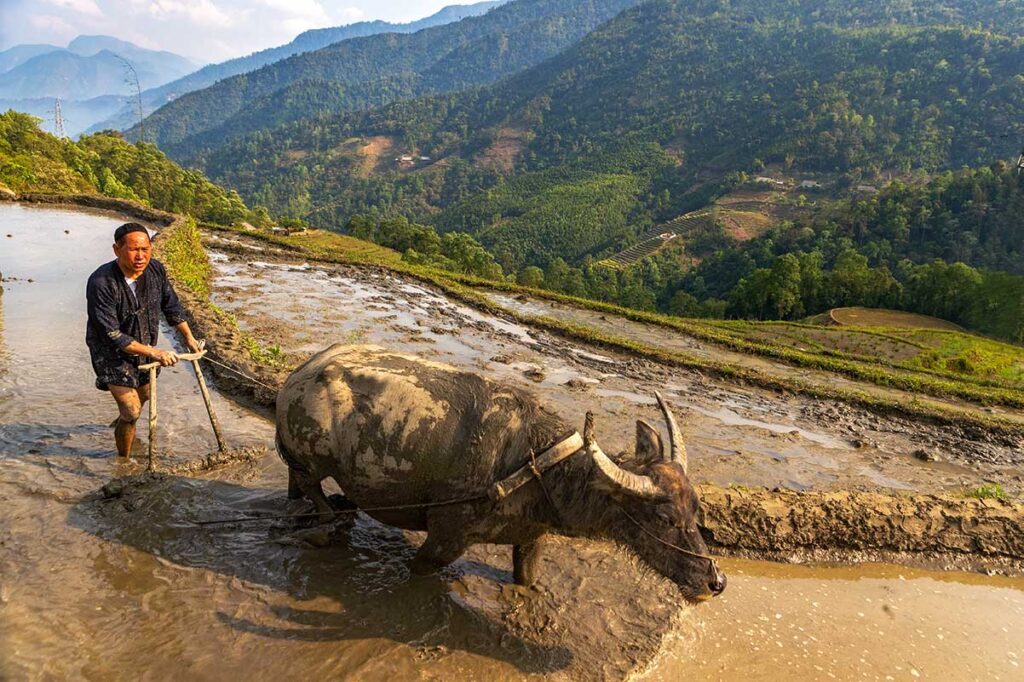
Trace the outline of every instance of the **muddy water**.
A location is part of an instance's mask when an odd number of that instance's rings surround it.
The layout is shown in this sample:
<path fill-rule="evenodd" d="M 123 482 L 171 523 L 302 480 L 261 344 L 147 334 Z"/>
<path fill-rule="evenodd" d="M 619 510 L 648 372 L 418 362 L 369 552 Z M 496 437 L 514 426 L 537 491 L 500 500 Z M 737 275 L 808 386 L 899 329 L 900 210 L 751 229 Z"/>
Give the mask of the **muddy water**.
<path fill-rule="evenodd" d="M 222 679 L 227 673 L 258 679 L 319 677 L 373 679 L 516 679 L 549 673 L 561 678 L 620 678 L 657 654 L 663 637 L 686 613 L 673 587 L 658 580 L 649 584 L 610 547 L 553 540 L 541 567 L 548 580 L 537 590 L 525 594 L 510 586 L 510 548 L 478 546 L 439 577 L 411 580 L 406 565 L 422 538 L 359 518 L 352 529 L 309 529 L 288 523 L 196 529 L 192 521 L 257 512 L 280 514 L 306 510 L 305 503 L 285 500 L 285 469 L 274 455 L 202 478 L 164 477 L 132 485 L 107 498 L 95 492 L 111 480 L 139 472 L 139 465 L 114 462 L 109 424 L 115 412 L 111 399 L 94 388 L 84 344 L 84 278 L 108 257 L 111 231 L 122 221 L 106 215 L 2 205 L 0 221 L 8 238 L 0 251 L 0 269 L 6 277 L 0 339 L 0 629 L 0 679 Z M 184 460 L 209 452 L 214 445 L 190 369 L 164 371 L 159 381 L 163 461 Z M 215 395 L 214 400 L 230 445 L 271 445 L 273 430 L 267 418 Z"/>
<path fill-rule="evenodd" d="M 510 587 L 508 548 L 480 546 L 440 577 L 411 581 L 405 566 L 420 538 L 360 518 L 352 529 L 302 529 L 286 523 L 198 531 L 190 521 L 255 512 L 282 513 L 305 508 L 284 499 L 284 469 L 274 456 L 201 478 L 164 477 L 127 487 L 120 495 L 97 496 L 99 486 L 137 471 L 135 465 L 114 463 L 109 427 L 115 408 L 107 396 L 94 389 L 84 345 L 83 283 L 89 271 L 109 257 L 109 233 L 121 221 L 106 215 L 1 205 L 0 266 L 6 279 L 0 301 L 0 648 L 0 679 L 222 679 L 228 675 L 256 679 L 521 679 L 529 677 L 620 679 L 654 659 L 648 679 L 675 679 L 685 673 L 737 679 L 822 669 L 848 679 L 877 670 L 855 660 L 854 649 L 868 650 L 881 673 L 911 679 L 905 660 L 934 675 L 929 661 L 944 662 L 944 676 L 963 679 L 1016 672 L 1008 661 L 1022 654 L 1011 633 L 1022 631 L 1021 586 L 1001 579 L 940 577 L 845 569 L 816 569 L 806 574 L 765 564 L 729 562 L 730 587 L 722 601 L 687 609 L 660 580 L 641 573 L 609 547 L 554 540 L 542 565 L 540 589 L 525 595 Z M 274 299 L 278 267 L 257 267 L 251 308 L 278 322 L 278 331 L 312 329 L 305 347 L 318 347 L 350 335 L 392 334 L 394 342 L 522 381 L 524 369 L 547 372 L 535 385 L 556 392 L 568 378 L 593 379 L 622 394 L 610 400 L 609 423 L 629 419 L 645 406 L 647 392 L 631 393 L 620 360 L 580 347 L 554 351 L 544 336 L 469 312 L 410 288 L 363 284 L 359 306 L 343 296 L 318 309 L 296 307 L 296 290 Z M 177 369 L 160 375 L 161 421 L 165 459 L 188 459 L 214 446 L 190 370 Z M 793 642 L 791 659 L 775 653 L 762 663 L 749 651 L 774 645 L 789 618 L 803 626 L 807 642 L 839 643 L 842 622 L 854 619 L 857 595 L 886 601 L 905 628 L 886 627 L 890 642 L 869 628 L 849 628 L 844 650 Z M 269 444 L 273 434 L 266 418 L 215 394 L 214 400 L 231 445 Z M 326 291 L 348 283 L 326 281 L 341 274 L 279 269 Z M 751 413 L 756 400 L 731 397 L 741 418 L 775 424 L 775 412 Z M 781 434 L 810 441 L 818 454 L 851 452 L 841 442 Z M 221 271 L 247 285 L 244 270 L 225 260 Z M 416 341 L 390 323 L 415 325 Z M 774 433 L 757 425 L 738 425 L 755 433 Z M 682 381 L 672 389 L 681 401 L 687 389 Z M 569 398 L 594 400 L 583 388 Z M 734 417 L 716 413 L 715 424 Z M 406 305 L 388 304 L 397 295 Z"/>
<path fill-rule="evenodd" d="M 716 602 L 713 615 L 684 624 L 666 644 L 662 656 L 642 680 L 675 679 L 774 680 L 785 679 L 896 680 L 1024 680 L 1024 579 L 993 580 L 972 575 L 930 573 L 901 567 L 878 565 L 849 568 L 821 568 L 738 561 L 723 562 L 731 580 L 729 591 Z"/>

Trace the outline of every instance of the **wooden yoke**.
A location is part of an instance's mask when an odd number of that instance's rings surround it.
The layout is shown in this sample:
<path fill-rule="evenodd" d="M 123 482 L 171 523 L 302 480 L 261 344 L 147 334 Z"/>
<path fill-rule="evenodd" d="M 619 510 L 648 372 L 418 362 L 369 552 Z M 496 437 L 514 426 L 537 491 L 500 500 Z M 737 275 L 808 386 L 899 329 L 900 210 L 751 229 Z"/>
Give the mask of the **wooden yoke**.
<path fill-rule="evenodd" d="M 584 445 L 583 439 L 577 431 L 536 456 L 531 462 L 504 479 L 495 483 L 488 492 L 490 499 L 497 502 L 503 499 L 513 492 L 527 483 L 533 478 L 539 478 L 541 474 L 580 450 Z"/>

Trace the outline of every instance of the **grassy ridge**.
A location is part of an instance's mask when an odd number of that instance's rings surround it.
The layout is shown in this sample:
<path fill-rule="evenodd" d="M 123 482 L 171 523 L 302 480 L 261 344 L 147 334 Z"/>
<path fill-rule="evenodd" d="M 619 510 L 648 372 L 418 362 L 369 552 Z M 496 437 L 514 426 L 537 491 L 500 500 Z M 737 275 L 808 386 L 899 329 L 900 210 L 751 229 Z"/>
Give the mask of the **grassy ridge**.
<path fill-rule="evenodd" d="M 209 299 L 212 268 L 203 248 L 199 231 L 195 219 L 185 218 L 177 228 L 171 231 L 162 246 L 162 259 L 174 279 L 187 287 L 204 300 Z"/>

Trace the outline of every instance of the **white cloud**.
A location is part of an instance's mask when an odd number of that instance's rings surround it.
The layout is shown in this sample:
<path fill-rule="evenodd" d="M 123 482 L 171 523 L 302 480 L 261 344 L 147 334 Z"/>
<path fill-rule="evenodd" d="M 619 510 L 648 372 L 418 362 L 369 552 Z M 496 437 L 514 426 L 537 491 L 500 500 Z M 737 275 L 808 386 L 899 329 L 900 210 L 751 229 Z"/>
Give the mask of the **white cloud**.
<path fill-rule="evenodd" d="M 328 20 L 328 15 L 321 3 L 316 0 L 263 0 L 263 4 L 268 7 L 282 12 L 293 17 L 301 17 L 313 19 L 324 20 Z"/>
<path fill-rule="evenodd" d="M 357 7 L 345 7 L 337 11 L 337 10 L 333 12 L 333 16 L 340 21 L 341 24 L 356 22 L 364 19 L 368 16 L 365 11 Z"/>
<path fill-rule="evenodd" d="M 76 35 L 76 30 L 74 26 L 60 16 L 46 14 L 44 15 L 35 15 L 28 18 L 30 26 L 43 32 L 52 33 L 55 39 L 67 41 Z"/>
<path fill-rule="evenodd" d="M 155 18 L 164 20 L 179 16 L 183 17 L 195 24 L 202 26 L 228 26 L 232 24 L 232 20 L 230 16 L 219 8 L 210 0 L 151 0 L 148 4 L 148 11 Z"/>
<path fill-rule="evenodd" d="M 79 14 L 95 17 L 100 17 L 104 14 L 94 0 L 43 0 L 43 3 L 58 8 L 70 10 Z"/>

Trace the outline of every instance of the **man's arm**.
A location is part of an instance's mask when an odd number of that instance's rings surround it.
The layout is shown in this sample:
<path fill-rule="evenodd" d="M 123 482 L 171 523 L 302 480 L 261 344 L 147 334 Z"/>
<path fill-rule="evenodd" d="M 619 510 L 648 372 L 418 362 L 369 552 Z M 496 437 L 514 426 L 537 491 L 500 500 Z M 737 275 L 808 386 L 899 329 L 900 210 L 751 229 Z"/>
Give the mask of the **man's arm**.
<path fill-rule="evenodd" d="M 181 336 L 186 346 L 191 353 L 199 352 L 203 347 L 199 341 L 193 336 L 187 321 L 183 321 L 178 324 L 175 327 Z"/>
<path fill-rule="evenodd" d="M 132 340 L 129 344 L 121 349 L 123 351 L 127 353 L 151 359 L 159 362 L 164 366 L 172 366 L 178 362 L 178 357 L 173 351 L 167 351 Z"/>
<path fill-rule="evenodd" d="M 161 309 L 166 319 L 180 334 L 184 343 L 190 352 L 197 352 L 202 348 L 199 342 L 194 336 L 185 317 L 184 309 L 166 274 L 166 269 L 162 266 Z"/>

